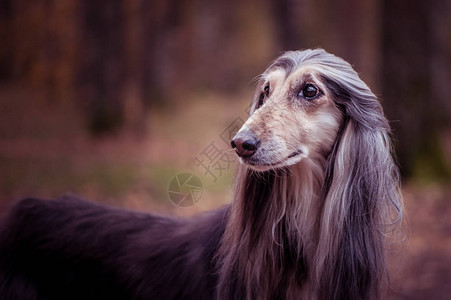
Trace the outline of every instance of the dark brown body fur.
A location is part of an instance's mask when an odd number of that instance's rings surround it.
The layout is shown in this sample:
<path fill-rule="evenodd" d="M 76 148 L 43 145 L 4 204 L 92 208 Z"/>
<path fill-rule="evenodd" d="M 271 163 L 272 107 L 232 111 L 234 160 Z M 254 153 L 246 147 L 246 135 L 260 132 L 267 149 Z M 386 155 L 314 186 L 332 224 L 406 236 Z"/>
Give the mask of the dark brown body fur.
<path fill-rule="evenodd" d="M 223 233 L 229 210 L 225 208 L 203 215 L 191 220 L 175 219 L 128 211 L 97 205 L 72 197 L 65 197 L 58 200 L 25 199 L 18 203 L 3 223 L 0 238 L 0 299 L 154 299 L 213 299 L 217 279 L 212 261 Z"/>

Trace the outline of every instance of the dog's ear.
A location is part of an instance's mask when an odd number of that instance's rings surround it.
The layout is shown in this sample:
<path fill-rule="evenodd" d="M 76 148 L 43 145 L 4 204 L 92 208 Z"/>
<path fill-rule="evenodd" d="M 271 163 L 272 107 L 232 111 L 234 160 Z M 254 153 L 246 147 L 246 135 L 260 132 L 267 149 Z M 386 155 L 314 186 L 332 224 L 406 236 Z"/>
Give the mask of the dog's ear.
<path fill-rule="evenodd" d="M 328 80 L 327 85 L 330 90 L 336 104 L 342 109 L 344 116 L 333 150 L 328 159 L 326 173 L 325 187 L 323 191 L 319 241 L 316 257 L 318 292 L 326 298 L 361 299 L 378 298 L 378 283 L 385 271 L 380 267 L 384 265 L 383 237 L 393 210 L 397 218 L 400 214 L 400 201 L 398 171 L 393 159 L 388 123 L 384 116 L 379 102 L 366 85 L 354 90 L 347 86 Z"/>

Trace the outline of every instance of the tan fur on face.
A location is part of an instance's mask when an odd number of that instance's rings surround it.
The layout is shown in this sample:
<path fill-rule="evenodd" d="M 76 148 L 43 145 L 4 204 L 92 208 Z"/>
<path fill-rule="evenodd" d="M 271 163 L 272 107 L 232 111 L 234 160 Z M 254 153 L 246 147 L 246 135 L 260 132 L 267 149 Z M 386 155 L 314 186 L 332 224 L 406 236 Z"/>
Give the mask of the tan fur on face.
<path fill-rule="evenodd" d="M 320 156 L 326 157 L 331 151 L 342 117 L 342 112 L 334 103 L 325 85 L 319 78 L 316 71 L 305 65 L 287 76 L 284 70 L 276 69 L 263 76 L 257 88 L 256 95 L 260 95 L 268 83 L 270 87 L 269 94 L 260 108 L 254 108 L 250 117 L 243 126 L 241 130 L 249 130 L 254 133 L 261 143 L 256 153 L 250 158 L 241 158 L 241 162 L 247 164 L 253 168 L 261 171 L 295 164 L 305 157 L 314 158 Z M 315 85 L 320 91 L 321 95 L 313 100 L 308 100 L 297 97 L 300 90 L 307 83 Z"/>

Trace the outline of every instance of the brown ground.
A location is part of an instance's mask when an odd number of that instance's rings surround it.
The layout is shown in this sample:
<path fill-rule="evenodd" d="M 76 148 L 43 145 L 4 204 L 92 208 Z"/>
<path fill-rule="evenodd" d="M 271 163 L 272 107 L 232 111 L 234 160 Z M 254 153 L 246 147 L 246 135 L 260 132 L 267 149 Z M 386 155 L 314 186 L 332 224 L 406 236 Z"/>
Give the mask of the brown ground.
<path fill-rule="evenodd" d="M 230 97 L 206 94 L 187 98 L 183 103 L 169 109 L 162 108 L 150 114 L 143 133 L 135 134 L 125 131 L 109 138 L 92 138 L 84 131 L 82 118 L 70 103 L 55 103 L 43 100 L 44 95 L 18 87 L 0 87 L 0 214 L 8 203 L 25 196 L 55 197 L 67 192 L 72 192 L 87 198 L 123 207 L 147 211 L 156 211 L 187 215 L 217 207 L 229 201 L 231 179 L 233 175 L 232 167 L 217 178 L 217 182 L 200 167 L 196 166 L 195 157 L 202 158 L 201 152 L 212 142 L 222 151 L 229 148 L 221 139 L 220 135 L 236 117 L 244 118 L 247 100 L 251 93 L 246 92 Z M 413 182 L 405 182 L 403 187 L 406 215 L 405 230 L 406 240 L 390 246 L 391 291 L 389 299 L 451 299 L 451 184 L 446 182 L 431 184 L 417 184 Z M 196 205 L 189 208 L 181 208 L 174 205 L 168 199 L 167 188 L 172 177 L 181 172 L 194 173 L 200 178 L 204 187 L 202 197 Z"/>
<path fill-rule="evenodd" d="M 405 231 L 406 239 L 391 256 L 392 295 L 391 299 L 450 299 L 451 295 L 451 188 L 450 184 L 422 186 L 409 183 L 404 185 L 403 192 L 405 205 L 406 219 Z"/>

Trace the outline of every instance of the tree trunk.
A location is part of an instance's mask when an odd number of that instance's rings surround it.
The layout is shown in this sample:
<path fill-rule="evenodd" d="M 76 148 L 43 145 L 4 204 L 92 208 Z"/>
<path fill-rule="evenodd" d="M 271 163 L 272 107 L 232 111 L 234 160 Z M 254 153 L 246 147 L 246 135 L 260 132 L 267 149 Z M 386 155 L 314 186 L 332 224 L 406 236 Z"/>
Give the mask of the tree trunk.
<path fill-rule="evenodd" d="M 446 110 L 440 103 L 439 91 L 433 87 L 433 73 L 437 67 L 445 67 L 433 65 L 434 55 L 439 49 L 433 34 L 431 34 L 432 24 L 431 15 L 435 5 L 447 0 L 437 0 L 430 2 L 419 0 L 405 0 L 395 1 L 385 0 L 383 6 L 383 80 L 382 84 L 384 103 L 387 115 L 392 122 L 396 151 L 403 176 L 439 177 L 448 175 L 444 159 L 444 155 L 439 138 L 446 121 Z"/>
<path fill-rule="evenodd" d="M 79 98 L 84 104 L 87 110 L 88 124 L 90 130 L 93 134 L 107 132 L 119 128 L 123 120 L 123 88 L 125 69 L 125 64 L 123 44 L 124 35 L 123 28 L 123 9 L 121 0 L 99 0 L 95 1 L 85 0 L 80 5 L 82 23 L 81 28 L 82 40 L 80 50 L 80 67 L 78 81 Z"/>

